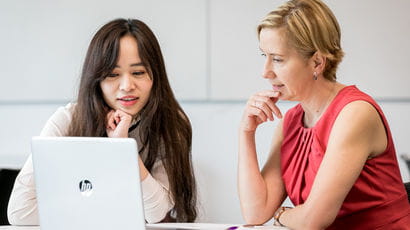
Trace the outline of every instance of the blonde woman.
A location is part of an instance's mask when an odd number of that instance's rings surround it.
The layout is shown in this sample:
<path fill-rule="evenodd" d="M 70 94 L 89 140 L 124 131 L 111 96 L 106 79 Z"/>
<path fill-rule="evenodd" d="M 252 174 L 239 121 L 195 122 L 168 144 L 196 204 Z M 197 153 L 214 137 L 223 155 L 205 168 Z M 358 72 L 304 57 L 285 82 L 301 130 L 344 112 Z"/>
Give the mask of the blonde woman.
<path fill-rule="evenodd" d="M 245 108 L 239 131 L 239 153 L 238 184 L 242 213 L 247 223 L 254 224 L 264 223 L 274 217 L 277 225 L 282 225 L 294 229 L 410 229 L 410 207 L 400 174 L 391 132 L 382 110 L 372 98 L 354 86 L 346 86 L 336 81 L 336 70 L 343 57 L 343 53 L 340 43 L 340 30 L 337 20 L 329 8 L 321 0 L 290 0 L 267 15 L 258 27 L 259 47 L 265 58 L 263 77 L 268 80 L 273 90 L 260 91 L 250 97 Z M 269 158 L 261 171 L 259 168 L 255 143 L 255 131 L 261 123 L 278 118 L 282 118 L 282 114 L 276 104 L 278 100 L 296 101 L 300 103 L 288 110 L 274 132 Z M 287 196 L 293 202 L 294 208 L 280 206 Z"/>

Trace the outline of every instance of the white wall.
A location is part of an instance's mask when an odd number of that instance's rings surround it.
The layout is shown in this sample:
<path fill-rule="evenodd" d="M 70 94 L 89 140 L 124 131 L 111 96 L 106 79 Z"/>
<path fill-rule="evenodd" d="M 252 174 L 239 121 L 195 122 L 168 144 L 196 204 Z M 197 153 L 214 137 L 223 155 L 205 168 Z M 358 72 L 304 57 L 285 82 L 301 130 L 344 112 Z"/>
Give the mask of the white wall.
<path fill-rule="evenodd" d="M 122 0 L 114 1 L 46 0 L 28 1 L 16 0 L 12 1 L 0 1 L 0 26 L 2 30 L 0 38 L 0 64 L 0 117 L 2 124 L 0 131 L 0 167 L 20 167 L 29 153 L 31 136 L 38 135 L 44 123 L 57 107 L 63 105 L 73 97 L 87 46 L 96 29 L 109 20 L 118 17 L 137 17 L 143 19 L 152 28 L 159 39 L 164 53 L 172 85 L 178 98 L 191 119 L 193 127 L 193 155 L 202 202 L 202 221 L 229 223 L 242 222 L 236 190 L 237 139 L 237 129 L 246 98 L 255 91 L 270 87 L 260 76 L 263 63 L 259 53 L 255 28 L 259 20 L 283 0 L 244 0 L 240 1 L 228 0 Z M 410 152 L 408 133 L 410 129 L 410 82 L 407 73 L 410 33 L 410 17 L 405 11 L 410 8 L 410 1 L 404 0 L 358 0 L 328 1 L 342 27 L 342 44 L 347 54 L 339 70 L 340 80 L 345 83 L 355 84 L 378 99 L 390 123 L 398 154 Z M 257 144 L 261 165 L 266 160 L 274 122 L 262 126 L 258 132 Z M 401 173 L 404 181 L 410 181 L 410 174 L 400 158 Z M 293 103 L 281 103 L 281 108 L 286 111 Z"/>
<path fill-rule="evenodd" d="M 206 81 L 206 17 L 206 1 L 176 0 L 171 1 L 159 0 L 120 0 L 116 1 L 106 0 L 97 1 L 93 0 L 41 0 L 31 1 L 17 0 L 15 1 L 0 1 L 0 27 L 2 31 L 0 50 L 2 50 L 0 76 L 7 79 L 7 84 L 0 84 L 0 101 L 58 101 L 71 99 L 75 93 L 79 75 L 89 42 L 97 29 L 110 20 L 120 17 L 127 18 L 139 18 L 149 25 L 160 41 L 172 82 L 181 98 L 204 99 L 206 90 L 202 87 L 184 87 L 185 84 L 194 85 L 205 85 Z M 19 93 L 15 93 L 16 88 L 9 85 L 19 86 Z"/>
<path fill-rule="evenodd" d="M 234 100 L 243 99 L 256 90 L 266 86 L 260 76 L 263 60 L 260 56 L 255 28 L 260 20 L 283 0 L 244 0 L 240 1 L 232 0 L 119 0 L 114 3 L 109 0 L 42 0 L 32 1 L 17 0 L 13 1 L 0 1 L 0 28 L 3 28 L 0 45 L 1 78 L 7 79 L 6 84 L 0 84 L 0 101 L 58 101 L 71 99 L 75 92 L 81 67 L 89 40 L 98 28 L 109 20 L 119 17 L 135 17 L 144 20 L 154 31 L 161 43 L 173 87 L 176 91 L 178 98 L 186 100 Z M 339 78 L 344 82 L 356 84 L 377 98 L 410 98 L 410 79 L 407 74 L 410 33 L 410 17 L 406 10 L 410 8 L 410 0 L 363 0 L 359 1 L 353 0 L 335 1 L 327 0 L 340 22 L 342 30 L 342 46 L 346 52 L 346 57 L 340 67 Z"/>

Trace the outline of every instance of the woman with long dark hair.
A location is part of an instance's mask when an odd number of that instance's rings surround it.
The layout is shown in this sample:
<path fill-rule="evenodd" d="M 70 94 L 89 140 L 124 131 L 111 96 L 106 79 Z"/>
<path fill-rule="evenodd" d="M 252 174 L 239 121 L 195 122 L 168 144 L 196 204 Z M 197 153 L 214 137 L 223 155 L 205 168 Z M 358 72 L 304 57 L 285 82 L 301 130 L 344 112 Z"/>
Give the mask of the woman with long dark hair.
<path fill-rule="evenodd" d="M 166 221 L 193 222 L 196 217 L 196 188 L 191 159 L 191 141 L 192 135 L 191 126 L 188 118 L 176 100 L 170 87 L 165 68 L 163 57 L 156 37 L 146 24 L 136 19 L 117 19 L 106 24 L 95 34 L 89 46 L 83 68 L 77 101 L 60 108 L 56 111 L 48 121 L 42 131 L 41 136 L 72 136 L 95 137 L 128 137 L 135 138 L 139 147 L 139 162 L 146 221 L 150 223 Z M 33 173 L 32 160 L 30 156 L 18 176 L 10 198 L 8 213 L 10 223 L 16 225 L 38 225 L 36 194 Z"/>

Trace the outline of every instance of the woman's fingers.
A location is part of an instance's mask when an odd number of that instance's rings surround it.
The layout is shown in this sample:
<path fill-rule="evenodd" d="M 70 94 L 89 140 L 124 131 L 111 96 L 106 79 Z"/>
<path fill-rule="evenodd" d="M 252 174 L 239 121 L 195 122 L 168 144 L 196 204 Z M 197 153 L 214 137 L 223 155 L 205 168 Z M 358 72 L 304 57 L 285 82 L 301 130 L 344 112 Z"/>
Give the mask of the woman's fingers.
<path fill-rule="evenodd" d="M 121 123 L 128 123 L 128 125 L 130 124 L 132 120 L 132 116 L 125 112 L 121 110 L 116 110 L 114 115 L 115 121 L 117 125 Z"/>
<path fill-rule="evenodd" d="M 269 98 L 266 102 L 266 103 L 270 110 L 276 117 L 281 118 L 283 117 L 281 112 L 279 108 L 278 108 L 276 104 L 277 98 Z"/>
<path fill-rule="evenodd" d="M 275 92 L 271 90 L 266 90 L 257 93 L 251 96 L 248 101 L 241 121 L 240 129 L 243 131 L 251 131 L 251 132 L 255 131 L 258 125 L 269 120 L 273 121 L 275 116 L 282 119 L 282 115 L 279 108 L 276 106 L 276 102 L 278 101 L 280 94 L 279 92 Z"/>
<path fill-rule="evenodd" d="M 132 119 L 132 116 L 126 113 L 121 110 L 112 110 L 108 112 L 106 120 L 107 124 L 107 128 L 114 129 L 116 129 L 120 123 L 129 125 Z"/>
<path fill-rule="evenodd" d="M 277 107 L 276 103 L 280 94 L 279 92 L 267 91 L 262 91 L 252 96 L 248 103 L 248 105 L 257 109 L 263 112 L 268 119 L 272 121 L 274 120 L 274 115 L 279 118 L 283 118 L 279 108 Z M 260 112 L 259 111 L 254 114 L 256 115 L 260 114 Z"/>
<path fill-rule="evenodd" d="M 279 108 L 277 107 L 276 102 L 278 101 L 280 94 L 280 92 L 270 91 L 272 90 L 268 90 L 260 92 L 257 94 L 260 98 L 261 96 L 261 100 L 268 105 L 270 109 L 276 117 L 281 118 L 282 118 L 282 114 Z"/>
<path fill-rule="evenodd" d="M 109 129 L 115 129 L 116 127 L 114 115 L 115 115 L 115 111 L 113 110 L 112 110 L 107 114 L 106 118 L 107 122 L 106 127 Z"/>
<path fill-rule="evenodd" d="M 118 125 L 120 123 L 121 119 L 121 115 L 116 111 L 114 117 L 115 124 Z"/>
<path fill-rule="evenodd" d="M 107 113 L 107 125 L 106 123 L 107 133 L 108 137 L 124 137 L 122 138 L 128 137 L 128 130 L 132 120 L 132 116 L 128 114 L 121 110 L 111 110 L 111 111 Z"/>
<path fill-rule="evenodd" d="M 276 116 L 277 117 L 281 119 L 283 118 L 283 116 L 280 110 L 276 105 L 275 103 L 271 108 L 273 112 Z"/>
<path fill-rule="evenodd" d="M 259 100 L 255 100 L 254 103 L 254 105 L 251 105 L 254 107 L 256 115 L 264 121 L 267 119 L 273 121 L 274 117 L 273 116 L 272 111 L 268 105 L 264 102 Z"/>
<path fill-rule="evenodd" d="M 252 113 L 257 119 L 257 123 L 259 124 L 268 120 L 269 118 L 266 113 L 262 110 L 258 108 L 252 108 Z"/>

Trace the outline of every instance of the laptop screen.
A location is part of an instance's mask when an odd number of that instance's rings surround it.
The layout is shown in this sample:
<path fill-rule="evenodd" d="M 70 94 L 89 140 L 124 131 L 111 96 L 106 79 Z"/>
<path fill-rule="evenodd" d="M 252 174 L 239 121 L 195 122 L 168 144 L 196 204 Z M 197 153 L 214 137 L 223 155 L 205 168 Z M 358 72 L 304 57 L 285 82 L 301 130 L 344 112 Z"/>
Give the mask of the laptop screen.
<path fill-rule="evenodd" d="M 80 230 L 85 229 L 145 229 L 145 222 L 139 174 L 137 145 L 135 140 L 131 138 L 102 138 L 80 137 L 32 137 L 32 152 L 41 230 L 70 229 Z"/>

